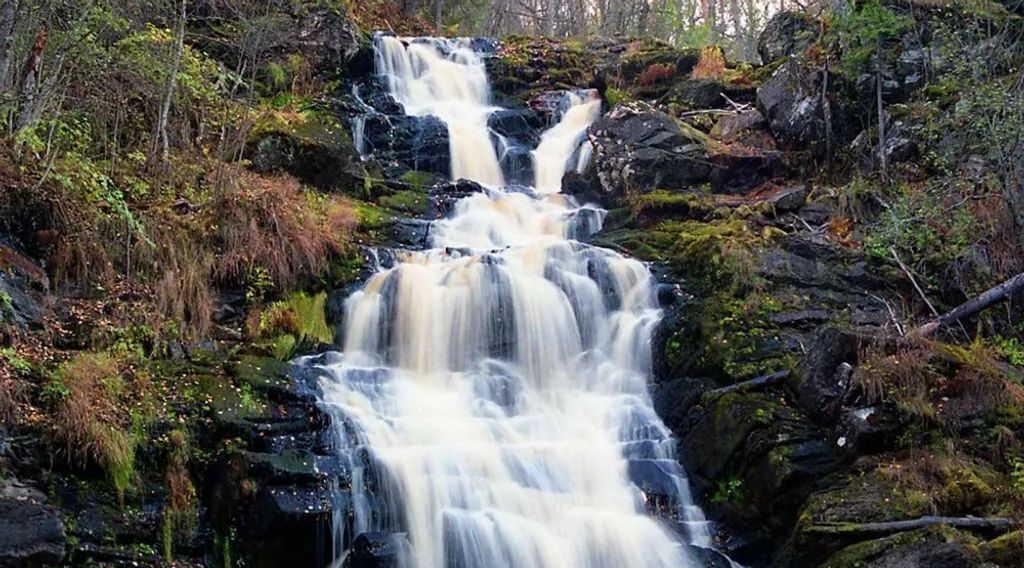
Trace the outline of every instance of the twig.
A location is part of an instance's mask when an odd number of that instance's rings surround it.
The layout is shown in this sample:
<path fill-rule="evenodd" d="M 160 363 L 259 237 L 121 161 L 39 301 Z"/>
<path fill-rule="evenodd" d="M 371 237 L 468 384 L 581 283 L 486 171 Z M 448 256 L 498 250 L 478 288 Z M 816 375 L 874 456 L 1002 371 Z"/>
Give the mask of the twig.
<path fill-rule="evenodd" d="M 905 330 L 897 318 L 895 311 L 890 302 L 883 298 L 874 294 L 869 295 L 884 305 L 889 313 L 890 317 L 900 336 L 905 336 L 906 334 Z"/>
<path fill-rule="evenodd" d="M 907 276 L 915 289 L 935 316 L 938 317 L 940 314 L 928 298 L 909 269 L 902 261 L 894 248 L 890 247 L 890 251 L 893 258 L 901 269 Z"/>

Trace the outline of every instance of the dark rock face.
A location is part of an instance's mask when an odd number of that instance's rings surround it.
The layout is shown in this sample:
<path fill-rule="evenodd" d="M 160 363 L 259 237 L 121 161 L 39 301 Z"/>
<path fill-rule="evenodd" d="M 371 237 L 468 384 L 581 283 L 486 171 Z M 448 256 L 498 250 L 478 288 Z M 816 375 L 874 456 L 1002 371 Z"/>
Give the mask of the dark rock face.
<path fill-rule="evenodd" d="M 499 161 L 508 183 L 530 185 L 533 181 L 533 167 L 531 151 L 536 147 L 539 138 L 537 133 L 545 126 L 539 115 L 531 109 L 503 109 L 490 114 L 487 125 L 498 138 L 497 143 Z"/>
<path fill-rule="evenodd" d="M 820 146 L 819 151 L 823 151 L 826 133 L 826 117 L 821 95 L 821 78 L 818 71 L 808 67 L 796 59 L 791 59 L 783 64 L 758 90 L 758 106 L 765 117 L 773 134 L 781 141 L 794 148 L 816 148 Z"/>
<path fill-rule="evenodd" d="M 361 533 L 355 540 L 351 550 L 344 564 L 344 568 L 396 568 L 401 565 L 402 553 L 408 549 L 408 543 L 404 535 L 391 533 L 377 532 Z"/>
<path fill-rule="evenodd" d="M 676 121 L 669 116 L 646 105 L 620 105 L 594 124 L 589 131 L 594 146 L 593 163 L 596 193 L 607 200 L 615 201 L 630 193 L 642 193 L 657 189 L 681 189 L 710 180 L 712 169 L 708 162 L 706 150 L 698 137 L 684 132 Z"/>
<path fill-rule="evenodd" d="M 55 509 L 32 500 L 9 497 L 0 497 L 0 566 L 16 568 L 56 565 L 64 558 L 67 541 L 63 524 Z"/>
<path fill-rule="evenodd" d="M 796 12 L 781 12 L 773 17 L 767 24 L 758 41 L 758 51 L 763 63 L 767 65 L 784 57 L 801 53 L 814 42 L 819 32 L 820 24 L 807 16 Z"/>
<path fill-rule="evenodd" d="M 438 117 L 432 116 L 415 117 L 402 114 L 396 115 L 374 114 L 367 117 L 365 121 L 365 151 L 396 178 L 405 171 L 412 170 L 440 174 L 446 176 L 450 175 L 450 152 L 447 126 Z"/>

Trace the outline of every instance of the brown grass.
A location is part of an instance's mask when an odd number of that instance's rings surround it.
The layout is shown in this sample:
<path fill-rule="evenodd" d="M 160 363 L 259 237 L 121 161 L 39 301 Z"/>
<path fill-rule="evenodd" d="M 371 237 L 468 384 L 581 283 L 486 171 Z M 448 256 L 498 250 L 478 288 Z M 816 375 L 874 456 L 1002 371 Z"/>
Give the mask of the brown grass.
<path fill-rule="evenodd" d="M 638 76 L 637 82 L 643 86 L 649 86 L 669 80 L 675 77 L 677 70 L 675 66 L 657 63 L 651 65 Z"/>
<path fill-rule="evenodd" d="M 691 72 L 691 77 L 695 79 L 721 79 L 725 77 L 727 70 L 724 53 L 720 47 L 712 46 L 702 48 L 700 58 L 697 64 Z"/>
<path fill-rule="evenodd" d="M 12 425 L 20 421 L 22 405 L 27 401 L 27 387 L 25 383 L 0 368 L 0 421 L 0 425 Z M 0 360 L 0 367 L 5 364 Z"/>
<path fill-rule="evenodd" d="M 98 466 L 106 472 L 120 494 L 131 485 L 134 477 L 134 462 L 135 442 L 130 431 L 130 418 L 120 402 L 125 390 L 119 361 L 107 354 L 82 354 L 63 364 L 44 391 L 54 405 L 49 427 L 49 435 L 69 464 L 81 467 Z"/>
<path fill-rule="evenodd" d="M 350 208 L 339 201 L 311 196 L 302 191 L 297 181 L 288 177 L 263 177 L 240 170 L 235 177 L 236 187 L 226 192 L 213 206 L 221 251 L 214 268 L 217 279 L 225 284 L 244 285 L 248 277 L 256 271 L 265 271 L 277 289 L 293 289 L 326 268 L 330 255 L 342 253 L 349 244 L 349 237 L 356 218 Z"/>

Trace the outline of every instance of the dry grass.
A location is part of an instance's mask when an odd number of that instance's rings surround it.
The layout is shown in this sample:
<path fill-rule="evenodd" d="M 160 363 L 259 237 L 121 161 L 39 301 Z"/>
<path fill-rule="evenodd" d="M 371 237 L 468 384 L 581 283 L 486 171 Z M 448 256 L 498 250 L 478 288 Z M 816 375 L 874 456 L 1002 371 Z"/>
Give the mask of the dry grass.
<path fill-rule="evenodd" d="M 638 76 L 637 82 L 643 86 L 649 86 L 669 80 L 675 77 L 677 70 L 675 66 L 657 63 L 651 65 Z"/>
<path fill-rule="evenodd" d="M 212 261 L 209 254 L 197 243 L 188 242 L 168 253 L 164 272 L 154 286 L 157 308 L 164 317 L 179 323 L 182 336 L 189 339 L 196 339 L 205 337 L 211 328 L 214 305 L 213 294 L 208 280 L 212 271 Z"/>
<path fill-rule="evenodd" d="M 43 391 L 53 404 L 53 411 L 49 424 L 49 436 L 57 446 L 58 452 L 65 457 L 70 465 L 81 467 L 99 466 L 107 473 L 118 492 L 122 494 L 133 483 L 135 442 L 130 430 L 131 420 L 122 403 L 126 387 L 119 361 L 107 354 L 82 354 L 64 363 Z"/>
<path fill-rule="evenodd" d="M 27 387 L 24 382 L 10 375 L 1 368 L 0 369 L 0 425 L 12 425 L 18 422 L 21 416 L 21 410 L 27 399 Z M 4 363 L 0 360 L 0 368 Z"/>
<path fill-rule="evenodd" d="M 727 68 L 724 53 L 720 47 L 714 46 L 702 48 L 700 58 L 697 64 L 691 72 L 691 77 L 695 79 L 710 79 L 719 80 L 724 78 L 727 72 Z"/>
<path fill-rule="evenodd" d="M 297 181 L 288 177 L 263 177 L 240 170 L 235 177 L 236 187 L 224 194 L 213 206 L 221 251 L 215 263 L 215 275 L 220 282 L 231 285 L 243 285 L 253 273 L 264 271 L 277 289 L 292 289 L 319 273 L 327 266 L 330 255 L 342 253 L 346 249 L 355 219 L 351 209 L 339 201 L 311 196 L 301 190 Z"/>

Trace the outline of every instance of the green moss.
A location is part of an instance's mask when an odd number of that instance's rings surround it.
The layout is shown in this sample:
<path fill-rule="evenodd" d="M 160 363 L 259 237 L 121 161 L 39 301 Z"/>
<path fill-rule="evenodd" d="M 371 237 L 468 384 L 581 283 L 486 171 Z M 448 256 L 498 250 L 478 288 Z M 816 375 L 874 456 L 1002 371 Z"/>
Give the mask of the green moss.
<path fill-rule="evenodd" d="M 352 204 L 356 215 L 357 225 L 360 229 L 370 230 L 374 230 L 382 228 L 395 220 L 397 216 L 395 212 L 384 207 L 364 201 L 354 200 Z"/>
<path fill-rule="evenodd" d="M 430 201 L 425 192 L 414 190 L 408 191 L 399 191 L 383 197 L 379 199 L 380 204 L 389 208 L 414 215 L 425 215 L 429 210 Z"/>
<path fill-rule="evenodd" d="M 430 188 L 435 182 L 434 174 L 427 172 L 423 172 L 415 170 L 409 170 L 400 176 L 399 180 L 410 185 L 415 189 L 421 191 Z"/>
<path fill-rule="evenodd" d="M 1024 557 L 1024 531 L 1018 530 L 1002 535 L 995 539 L 985 543 L 980 547 L 983 557 L 988 561 L 1000 566 L 1013 566 L 1019 563 L 1020 559 Z"/>

